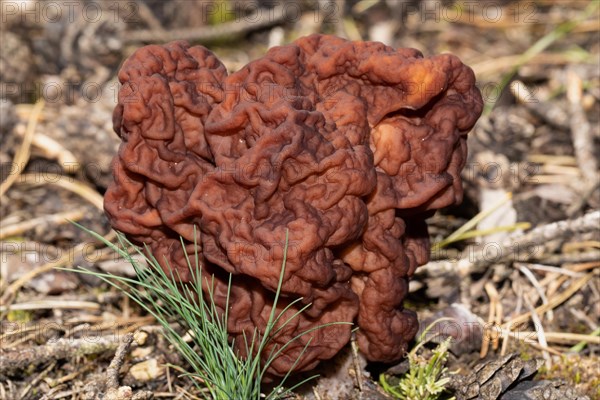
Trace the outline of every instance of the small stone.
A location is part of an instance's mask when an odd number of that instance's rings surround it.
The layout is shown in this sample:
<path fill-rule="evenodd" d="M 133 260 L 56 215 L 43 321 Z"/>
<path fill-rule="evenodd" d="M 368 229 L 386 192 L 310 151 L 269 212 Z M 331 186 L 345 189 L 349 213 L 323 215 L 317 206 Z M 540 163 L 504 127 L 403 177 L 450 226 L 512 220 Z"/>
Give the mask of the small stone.
<path fill-rule="evenodd" d="M 154 349 L 153 345 L 149 347 L 138 347 L 132 350 L 131 352 L 131 356 L 137 359 L 140 359 L 145 358 L 150 356 L 154 350 Z"/>
<path fill-rule="evenodd" d="M 134 333 L 134 339 L 138 346 L 143 346 L 146 342 L 148 338 L 148 333 L 144 331 L 139 330 Z"/>
<path fill-rule="evenodd" d="M 134 365 L 130 368 L 129 373 L 137 380 L 142 382 L 147 381 L 153 380 L 165 374 L 166 369 L 165 369 L 164 365 L 160 364 L 157 359 L 153 358 L 139 363 Z"/>

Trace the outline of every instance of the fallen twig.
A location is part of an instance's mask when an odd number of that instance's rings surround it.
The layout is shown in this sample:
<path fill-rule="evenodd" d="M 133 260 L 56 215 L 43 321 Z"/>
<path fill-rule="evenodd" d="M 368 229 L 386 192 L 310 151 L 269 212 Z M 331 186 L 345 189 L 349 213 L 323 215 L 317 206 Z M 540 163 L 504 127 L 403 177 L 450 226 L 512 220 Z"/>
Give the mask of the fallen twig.
<path fill-rule="evenodd" d="M 234 37 L 249 32 L 258 30 L 284 22 L 287 16 L 287 9 L 282 5 L 278 5 L 271 9 L 261 8 L 243 18 L 239 18 L 230 22 L 224 22 L 214 26 L 205 26 L 165 30 L 157 29 L 131 31 L 126 34 L 124 38 L 128 43 L 147 42 L 167 42 L 177 40 L 209 41 L 227 37 Z"/>
<path fill-rule="evenodd" d="M 529 87 L 521 81 L 515 80 L 511 86 L 511 92 L 519 102 L 532 112 L 532 113 L 541 118 L 553 126 L 563 129 L 569 129 L 569 114 L 564 108 L 551 102 L 542 102 L 537 100 Z M 531 161 L 535 163 L 540 161 Z M 489 62 L 493 63 L 494 59 Z M 549 164 L 553 166 L 557 164 Z"/>
<path fill-rule="evenodd" d="M 78 195 L 91 203 L 103 212 L 103 196 L 94 189 L 87 185 L 72 178 L 58 174 L 44 174 L 43 179 L 42 180 L 38 174 L 25 174 L 20 177 L 18 184 L 28 184 L 37 186 L 45 184 L 53 184 Z"/>
<path fill-rule="evenodd" d="M 529 299 L 527 295 L 524 295 L 524 302 L 526 306 L 529 311 L 531 319 L 534 325 L 538 328 L 537 333 L 537 338 L 539 345 L 543 348 L 549 347 L 547 342 L 545 333 L 544 328 L 539 315 Z M 543 349 L 542 354 L 544 358 L 546 367 L 551 369 L 551 358 L 549 352 Z"/>
<path fill-rule="evenodd" d="M 74 262 L 73 255 L 76 254 L 83 254 L 84 249 L 85 250 L 89 251 L 90 243 L 83 242 L 77 245 L 62 254 L 58 259 L 43 265 L 28 272 L 12 283 L 7 287 L 0 299 L 0 304 L 7 308 L 14 299 L 20 288 L 32 279 L 37 276 L 56 268 L 63 267 L 69 263 Z M 115 237 L 115 232 L 111 230 L 104 238 L 110 241 Z M 4 312 L 1 310 L 0 314 Z"/>
<path fill-rule="evenodd" d="M 30 143 L 34 154 L 38 153 L 43 157 L 50 160 L 56 160 L 60 165 L 64 166 L 68 165 L 70 168 L 70 172 L 75 172 L 80 169 L 80 164 L 77 158 L 72 152 L 68 150 L 60 143 L 51 137 L 44 134 L 38 131 L 34 133 Z M 17 135 L 23 137 L 28 133 L 28 129 L 19 124 L 14 131 Z M 30 119 L 34 108 L 31 110 L 22 111 L 18 114 L 24 114 L 24 118 Z M 38 121 L 42 121 L 49 118 L 44 117 L 43 113 L 38 117 Z"/>
<path fill-rule="evenodd" d="M 58 225 L 69 221 L 67 220 L 76 221 L 82 219 L 85 215 L 85 211 L 80 209 L 76 210 L 72 210 L 50 215 L 45 215 L 40 217 L 34 218 L 14 224 L 3 226 L 5 225 L 0 224 L 0 240 L 8 237 L 15 236 L 43 224 L 51 224 Z"/>
<path fill-rule="evenodd" d="M 569 101 L 569 118 L 573 145 L 578 165 L 588 184 L 597 182 L 598 178 L 598 164 L 594 152 L 594 145 L 592 129 L 581 104 L 582 90 L 582 82 L 575 72 L 568 70 L 567 77 L 567 97 Z"/>
<path fill-rule="evenodd" d="M 108 390 L 115 389 L 119 388 L 119 372 L 124 362 L 125 357 L 133 341 L 134 337 L 132 333 L 130 333 L 125 336 L 117 349 L 115 355 L 108 368 L 106 372 L 107 377 L 106 380 L 106 385 Z"/>
<path fill-rule="evenodd" d="M 592 277 L 597 274 L 592 272 L 577 280 L 567 289 L 563 292 L 547 300 L 549 302 L 536 308 L 535 311 L 538 315 L 552 309 L 561 304 L 569 298 L 592 279 Z M 503 327 L 509 329 L 529 320 L 531 316 L 531 312 L 527 312 L 513 318 L 507 322 L 503 324 Z"/>
<path fill-rule="evenodd" d="M 98 310 L 101 306 L 97 303 L 82 301 L 67 301 L 45 300 L 38 300 L 34 301 L 31 301 L 24 303 L 13 304 L 9 306 L 0 305 L 0 312 L 4 312 L 8 310 L 17 311 L 15 310 L 28 311 L 46 309 L 77 309 Z"/>
<path fill-rule="evenodd" d="M 33 379 L 28 384 L 19 395 L 19 400 L 25 399 L 27 395 L 32 388 L 48 375 L 48 373 L 54 369 L 56 365 L 56 361 L 54 361 Z"/>
<path fill-rule="evenodd" d="M 114 336 L 73 339 L 59 339 L 52 343 L 39 346 L 35 346 L 14 350 L 5 351 L 0 358 L 0 370 L 7 375 L 11 375 L 25 369 L 55 360 L 98 354 L 116 349 L 119 343 L 118 338 Z"/>
<path fill-rule="evenodd" d="M 535 289 L 541 299 L 543 304 L 547 304 L 548 302 L 545 292 L 543 288 L 533 273 L 524 265 L 520 263 L 515 263 L 515 265 L 524 276 L 528 279 Z M 552 310 L 549 310 L 547 314 L 549 322 L 554 318 Z"/>
<path fill-rule="evenodd" d="M 489 341 L 493 339 L 494 350 L 498 345 L 498 337 L 496 336 L 492 337 L 493 328 L 497 324 L 501 324 L 501 305 L 498 293 L 494 285 L 489 282 L 485 284 L 485 289 L 490 300 L 489 311 L 487 322 L 492 329 L 486 329 L 483 335 L 480 353 L 480 358 L 485 358 L 489 350 Z"/>
<path fill-rule="evenodd" d="M 600 260 L 600 250 L 592 250 L 585 252 L 578 252 L 558 254 L 554 254 L 542 257 L 538 260 L 545 264 L 560 265 L 566 263 L 583 263 L 596 261 Z"/>
<path fill-rule="evenodd" d="M 446 260 L 432 261 L 418 269 L 417 273 L 424 273 L 434 276 L 445 273 L 456 273 L 463 277 L 475 272 L 482 272 L 487 267 L 493 264 L 511 261 L 528 261 L 534 259 L 542 259 L 547 262 L 543 257 L 544 249 L 548 242 L 556 239 L 570 237 L 575 234 L 597 230 L 600 225 L 600 211 L 593 211 L 578 218 L 570 220 L 564 220 L 536 227 L 525 233 L 512 234 L 500 243 L 489 243 L 477 248 L 471 246 L 462 252 L 458 260 Z"/>
<path fill-rule="evenodd" d="M 110 400 L 142 400 L 152 398 L 152 392 L 141 390 L 134 394 L 130 386 L 119 386 L 119 373 L 124 363 L 127 354 L 134 340 L 134 333 L 129 333 L 124 336 L 115 353 L 115 355 L 106 371 L 106 380 L 98 386 L 97 382 L 87 387 L 86 397 L 94 396 L 98 396 L 100 392 L 104 393 L 103 399 Z"/>
<path fill-rule="evenodd" d="M 0 196 L 1 198 L 17 179 L 29 160 L 31 146 L 40 114 L 44 106 L 44 101 L 39 101 L 34 107 L 30 116 L 25 133 L 22 144 L 15 155 L 13 162 L 13 165 L 17 167 L 17 171 L 8 175 L 5 181 L 0 184 Z"/>

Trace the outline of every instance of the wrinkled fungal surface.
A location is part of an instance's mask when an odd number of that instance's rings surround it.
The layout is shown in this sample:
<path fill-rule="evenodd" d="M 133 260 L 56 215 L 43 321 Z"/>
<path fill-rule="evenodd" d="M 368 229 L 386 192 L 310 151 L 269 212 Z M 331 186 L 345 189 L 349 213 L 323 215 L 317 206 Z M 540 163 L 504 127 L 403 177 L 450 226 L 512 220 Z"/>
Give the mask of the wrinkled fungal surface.
<path fill-rule="evenodd" d="M 243 353 L 243 332 L 264 331 L 271 309 L 282 265 L 286 230 L 290 230 L 287 260 L 278 311 L 282 311 L 293 299 L 302 298 L 301 303 L 286 311 L 285 321 L 303 305 L 312 304 L 305 312 L 290 321 L 270 344 L 279 347 L 304 332 L 330 322 L 353 322 L 358 325 L 358 346 L 369 360 L 388 362 L 400 359 L 417 330 L 416 314 L 403 308 L 409 280 L 417 267 L 428 261 L 429 245 L 426 220 L 437 209 L 462 201 L 460 172 L 466 160 L 466 135 L 482 111 L 482 102 L 472 70 L 450 54 L 425 57 L 415 49 L 395 49 L 376 42 L 351 42 L 333 36 L 312 35 L 286 46 L 271 48 L 266 55 L 231 75 L 208 49 L 180 42 L 142 47 L 125 62 L 118 76 L 122 85 L 114 115 L 114 128 L 123 141 L 114 162 L 114 181 L 105 195 L 105 208 L 113 227 L 137 243 L 146 243 L 164 268 L 176 269 L 183 282 L 191 279 L 179 238 L 185 238 L 188 254 L 194 255 L 194 241 L 199 245 L 204 275 L 214 274 L 216 303 L 222 310 L 225 305 L 229 273 L 233 274 L 228 325 L 229 333 Z M 271 366 L 268 372 L 279 376 L 289 370 L 311 340 L 294 370 L 308 370 L 337 353 L 350 339 L 352 325 L 338 324 L 311 331 L 291 344 Z"/>

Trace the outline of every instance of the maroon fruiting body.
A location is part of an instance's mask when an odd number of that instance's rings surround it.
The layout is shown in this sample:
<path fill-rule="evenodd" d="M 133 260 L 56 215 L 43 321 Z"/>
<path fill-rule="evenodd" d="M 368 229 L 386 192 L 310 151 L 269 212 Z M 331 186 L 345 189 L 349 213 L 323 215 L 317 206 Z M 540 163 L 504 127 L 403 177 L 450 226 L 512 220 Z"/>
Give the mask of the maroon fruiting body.
<path fill-rule="evenodd" d="M 285 312 L 289 318 L 302 304 L 312 304 L 308 310 L 291 321 L 270 344 L 280 345 L 308 330 L 330 322 L 357 322 L 359 347 L 369 360 L 392 361 L 400 358 L 417 329 L 416 315 L 402 308 L 410 277 L 418 266 L 428 261 L 429 244 L 425 219 L 437 209 L 462 201 L 460 173 L 466 158 L 466 135 L 482 111 L 482 102 L 472 71 L 451 54 L 424 58 L 416 49 L 395 49 L 376 42 L 352 42 L 329 36 L 314 35 L 274 49 L 230 76 L 217 58 L 207 49 L 182 42 L 144 47 L 131 56 L 118 74 L 122 85 L 113 123 L 123 142 L 114 163 L 115 181 L 106 194 L 105 207 L 113 227 L 136 242 L 148 244 L 156 259 L 178 271 L 184 281 L 189 279 L 185 257 L 179 245 L 180 235 L 188 244 L 188 253 L 193 254 L 193 242 L 199 243 L 204 274 L 215 274 L 216 303 L 225 307 L 228 273 L 233 274 L 228 326 L 230 334 L 242 351 L 243 334 L 265 329 L 281 269 L 286 229 L 290 231 L 288 254 L 278 311 L 300 296 L 303 302 Z M 336 354 L 350 339 L 351 326 L 343 323 L 316 330 L 295 341 L 269 368 L 272 374 L 285 374 L 311 339 L 295 370 L 306 370 Z"/>

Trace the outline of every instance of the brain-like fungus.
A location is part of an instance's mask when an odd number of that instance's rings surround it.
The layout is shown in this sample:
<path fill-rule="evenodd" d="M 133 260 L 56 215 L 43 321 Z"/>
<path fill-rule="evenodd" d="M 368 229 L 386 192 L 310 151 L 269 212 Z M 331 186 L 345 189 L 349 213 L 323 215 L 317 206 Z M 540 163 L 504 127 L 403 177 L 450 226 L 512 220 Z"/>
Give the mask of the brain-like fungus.
<path fill-rule="evenodd" d="M 122 85 L 114 115 L 114 128 L 123 140 L 113 164 L 115 180 L 105 195 L 105 208 L 112 226 L 135 242 L 147 244 L 164 268 L 176 269 L 183 282 L 191 278 L 179 237 L 185 238 L 187 254 L 194 255 L 194 242 L 199 248 L 204 275 L 215 274 L 215 299 L 221 311 L 225 305 L 229 275 L 233 273 L 228 324 L 229 333 L 243 353 L 244 332 L 265 331 L 281 270 L 286 232 L 290 238 L 278 312 L 299 297 L 301 302 L 287 310 L 283 322 L 308 303 L 310 308 L 289 322 L 269 344 L 280 347 L 301 333 L 331 322 L 356 322 L 359 348 L 369 360 L 388 362 L 400 359 L 417 329 L 417 315 L 403 307 L 409 280 L 417 267 L 427 262 L 429 249 L 426 219 L 437 209 L 462 201 L 460 172 L 466 160 L 466 135 L 482 112 L 482 100 L 472 70 L 450 54 L 425 57 L 415 49 L 395 49 L 376 42 L 353 42 L 330 36 L 312 35 L 286 46 L 271 48 L 266 55 L 231 75 L 207 48 L 180 42 L 142 47 L 125 62 L 118 76 Z M 295 371 L 308 370 L 337 353 L 350 340 L 351 324 L 336 324 L 312 331 L 293 342 L 269 368 L 270 374 L 283 375 L 298 361 Z"/>

